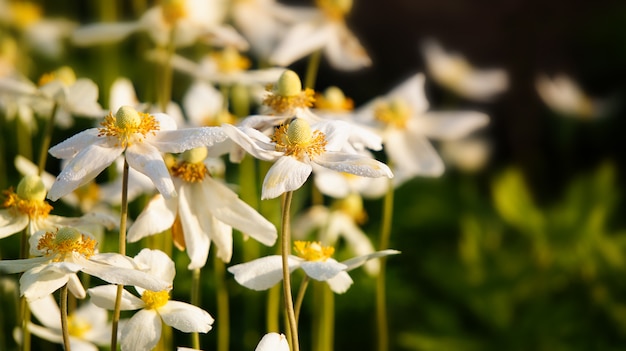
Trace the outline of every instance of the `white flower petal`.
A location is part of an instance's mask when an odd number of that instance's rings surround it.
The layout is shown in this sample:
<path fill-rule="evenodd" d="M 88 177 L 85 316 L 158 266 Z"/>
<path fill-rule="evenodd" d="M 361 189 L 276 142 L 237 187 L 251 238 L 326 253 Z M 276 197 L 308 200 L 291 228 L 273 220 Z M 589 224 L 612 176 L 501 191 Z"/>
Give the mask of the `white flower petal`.
<path fill-rule="evenodd" d="M 262 338 L 255 349 L 255 351 L 290 351 L 289 344 L 284 334 L 272 333 L 266 333 Z"/>
<path fill-rule="evenodd" d="M 273 255 L 264 257 L 245 263 L 229 267 L 228 271 L 234 275 L 236 281 L 240 284 L 250 289 L 257 290 L 267 290 L 282 280 L 282 257 L 277 255 Z M 302 262 L 300 258 L 288 257 L 289 271 L 292 272 L 299 267 Z"/>
<path fill-rule="evenodd" d="M 136 95 L 136 93 L 132 82 L 127 78 L 120 77 L 115 80 L 112 84 L 110 90 L 109 105 L 109 109 L 114 112 L 118 110 L 121 106 L 135 106 L 139 105 L 139 101 Z"/>
<path fill-rule="evenodd" d="M 190 269 L 200 268 L 205 265 L 208 257 L 211 242 L 210 231 L 212 229 L 212 215 L 208 213 L 199 216 L 194 205 L 207 201 L 203 198 L 204 193 L 199 186 L 189 185 L 185 184 L 180 188 L 178 217 L 179 216 L 184 236 L 187 253 L 191 261 L 188 267 Z"/>
<path fill-rule="evenodd" d="M 272 199 L 288 191 L 293 191 L 298 189 L 305 183 L 312 171 L 311 165 L 298 161 L 294 158 L 289 156 L 285 156 L 278 159 L 268 171 L 265 177 L 262 188 L 262 199 Z"/>
<path fill-rule="evenodd" d="M 167 290 L 171 288 L 171 283 L 164 281 L 144 272 L 131 269 L 112 266 L 91 261 L 83 258 L 78 258 L 83 268 L 81 270 L 86 273 L 99 278 L 112 284 L 131 285 L 141 287 L 148 290 L 155 291 Z"/>
<path fill-rule="evenodd" d="M 312 161 L 319 165 L 339 172 L 343 172 L 365 177 L 384 177 L 393 178 L 393 174 L 387 165 L 370 157 L 358 154 L 351 154 L 339 152 L 327 152 L 314 158 Z"/>
<path fill-rule="evenodd" d="M 350 286 L 352 285 L 353 281 L 349 275 L 344 270 L 333 277 L 327 280 L 326 281 L 332 291 L 338 294 L 341 294 L 347 291 Z"/>
<path fill-rule="evenodd" d="M 121 41 L 132 33 L 139 29 L 139 25 L 134 22 L 127 22 L 123 23 L 105 23 L 93 24 L 81 27 L 74 31 L 71 38 L 74 45 L 81 46 L 90 46 L 100 44 L 107 44 Z"/>
<path fill-rule="evenodd" d="M 19 214 L 18 216 L 14 215 L 13 210 L 7 209 L 0 209 L 0 239 L 4 238 L 8 236 L 19 232 L 26 228 L 29 222 L 28 216 Z"/>
<path fill-rule="evenodd" d="M 67 104 L 66 108 L 75 115 L 98 118 L 104 117 L 105 113 L 97 101 L 98 99 L 98 87 L 94 82 L 89 79 L 83 78 L 79 78 L 74 84 L 69 87 Z"/>
<path fill-rule="evenodd" d="M 396 250 L 390 249 L 379 251 L 370 254 L 353 258 L 342 262 L 342 263 L 346 265 L 347 267 L 346 271 L 349 271 L 359 267 L 369 260 L 376 258 L 392 255 L 400 254 L 401 252 Z"/>
<path fill-rule="evenodd" d="M 46 328 L 29 322 L 28 324 L 28 328 L 31 333 L 45 340 L 56 343 L 62 343 L 63 339 L 62 335 L 60 331 L 61 329 L 60 324 L 57 330 L 53 329 Z M 56 316 L 60 323 L 60 312 Z"/>
<path fill-rule="evenodd" d="M 299 59 L 304 57 L 325 46 L 332 36 L 335 34 L 330 26 L 321 26 L 317 23 L 311 21 L 296 24 L 285 34 L 282 40 L 269 59 L 271 63 L 281 66 L 287 66 Z"/>
<path fill-rule="evenodd" d="M 407 103 L 412 108 L 412 112 L 418 115 L 427 111 L 429 107 L 429 103 L 426 96 L 424 87 L 425 81 L 425 77 L 421 72 L 410 77 L 385 95 L 387 100 L 391 100 L 398 99 Z"/>
<path fill-rule="evenodd" d="M 68 280 L 67 285 L 69 292 L 71 292 L 73 296 L 80 299 L 84 299 L 86 296 L 86 292 L 82 283 L 76 274 L 69 274 L 68 276 Z"/>
<path fill-rule="evenodd" d="M 157 312 L 153 310 L 140 310 L 127 322 L 122 330 L 120 343 L 122 351 L 149 351 L 154 349 L 160 339 L 162 327 L 162 322 Z"/>
<path fill-rule="evenodd" d="M 46 269 L 51 267 L 49 266 L 41 266 L 29 270 L 25 272 L 20 279 L 20 295 L 24 296 L 27 300 L 34 300 L 45 297 L 47 295 L 51 294 L 67 283 L 68 279 L 68 273 L 52 269 Z"/>
<path fill-rule="evenodd" d="M 150 138 L 149 143 L 155 146 L 160 152 L 179 153 L 194 148 L 205 146 L 210 147 L 226 140 L 227 136 L 223 132 L 221 127 L 198 127 L 192 128 L 164 131 L 157 132 L 157 135 Z"/>
<path fill-rule="evenodd" d="M 126 159 L 131 167 L 142 173 L 150 178 L 159 192 L 167 199 L 171 198 L 176 196 L 176 191 L 168 170 L 161 154 L 154 146 L 146 143 L 137 143 L 128 147 L 126 153 Z"/>
<path fill-rule="evenodd" d="M 189 333 L 193 332 L 206 333 L 211 330 L 214 320 L 209 313 L 200 308 L 190 304 L 177 301 L 168 301 L 166 305 L 162 306 L 158 311 L 164 323 L 183 332 Z"/>
<path fill-rule="evenodd" d="M 411 132 L 420 133 L 430 138 L 446 140 L 450 140 L 459 139 L 466 136 L 477 129 L 486 126 L 489 122 L 489 116 L 482 112 L 468 111 L 458 111 L 453 112 L 426 112 L 418 118 L 411 120 L 407 127 Z"/>
<path fill-rule="evenodd" d="M 66 159 L 73 158 L 81 151 L 90 145 L 94 144 L 101 138 L 97 137 L 99 133 L 98 128 L 91 128 L 74 135 L 60 143 L 57 144 L 49 149 L 49 153 L 53 156 L 60 159 Z"/>
<path fill-rule="evenodd" d="M 29 306 L 32 313 L 41 324 L 48 328 L 56 329 L 61 330 L 60 310 L 58 305 L 53 295 L 48 295 L 37 300 L 29 301 Z"/>
<path fill-rule="evenodd" d="M 324 281 L 331 278 L 335 276 L 340 272 L 346 269 L 347 266 L 329 257 L 326 261 L 304 261 L 301 263 L 301 267 L 309 277 L 319 281 Z"/>
<path fill-rule="evenodd" d="M 394 171 L 396 177 L 396 181 L 400 182 L 406 178 L 417 176 L 428 176 L 437 177 L 444 173 L 444 165 L 442 160 L 429 141 L 424 137 L 420 135 L 409 135 L 399 130 L 393 130 L 387 132 L 385 139 L 385 150 L 395 168 Z"/>
<path fill-rule="evenodd" d="M 162 195 L 158 194 L 153 197 L 128 230 L 127 238 L 128 242 L 135 242 L 144 237 L 162 232 L 172 227 L 176 216 L 178 199 L 175 198 L 166 200 Z"/>
<path fill-rule="evenodd" d="M 174 278 L 176 273 L 174 263 L 167 254 L 162 251 L 143 248 L 133 259 L 140 264 L 149 267 L 147 272 L 155 277 L 167 282 L 173 283 Z"/>
<path fill-rule="evenodd" d="M 86 290 L 90 297 L 90 301 L 97 306 L 109 310 L 114 310 L 117 291 L 117 285 L 102 285 Z M 145 303 L 139 298 L 124 289 L 122 289 L 121 310 L 136 310 L 145 307 Z"/>
<path fill-rule="evenodd" d="M 337 211 L 332 214 L 332 219 L 329 224 L 329 227 L 327 231 L 330 238 L 331 234 L 334 237 L 327 240 L 321 240 L 325 242 L 334 242 L 333 238 L 336 239 L 340 235 L 346 242 L 351 251 L 357 256 L 366 255 L 374 252 L 375 250 L 369 237 L 355 224 L 354 220 L 347 215 L 339 211 Z M 377 274 L 379 270 L 379 264 L 377 260 L 371 260 L 366 263 L 365 269 L 370 274 Z"/>
<path fill-rule="evenodd" d="M 371 65 L 371 59 L 356 37 L 346 26 L 344 22 L 334 22 L 329 24 L 332 28 L 333 34 L 328 37 L 328 41 L 325 48 L 325 54 L 330 64 L 335 68 L 340 70 L 349 71 L 360 69 Z"/>
<path fill-rule="evenodd" d="M 251 128 L 243 127 L 239 128 L 229 124 L 223 124 L 222 127 L 223 132 L 236 143 L 249 153 L 256 158 L 267 161 L 272 161 L 279 157 L 283 154 L 275 150 L 275 145 L 271 143 L 269 138 L 261 133 L 257 130 Z"/>
<path fill-rule="evenodd" d="M 204 124 L 206 120 L 217 115 L 223 107 L 223 96 L 214 86 L 203 82 L 198 81 L 193 83 L 191 87 L 187 91 L 183 99 L 183 106 L 191 124 L 195 126 L 200 126 Z"/>
<path fill-rule="evenodd" d="M 27 259 L 5 260 L 0 260 L 0 271 L 11 274 L 14 273 L 24 272 L 33 268 L 45 265 L 50 262 L 50 257 L 35 257 Z"/>

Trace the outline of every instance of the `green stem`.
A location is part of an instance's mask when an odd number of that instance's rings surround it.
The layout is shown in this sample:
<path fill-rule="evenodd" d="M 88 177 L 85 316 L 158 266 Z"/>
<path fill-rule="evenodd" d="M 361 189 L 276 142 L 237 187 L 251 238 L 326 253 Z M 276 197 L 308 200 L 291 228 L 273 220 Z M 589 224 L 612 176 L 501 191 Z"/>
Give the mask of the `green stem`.
<path fill-rule="evenodd" d="M 42 142 L 39 155 L 38 166 L 38 174 L 41 175 L 45 169 L 48 152 L 50 145 L 54 128 L 56 112 L 58 108 L 58 104 L 54 103 L 51 114 L 46 123 Z"/>
<path fill-rule="evenodd" d="M 377 278 L 376 291 L 376 307 L 378 338 L 378 351 L 387 351 L 389 347 L 389 343 L 388 326 L 386 306 L 386 278 L 385 274 L 386 260 L 384 257 L 380 259 L 380 271 Z M 381 229 L 381 233 L 379 249 L 383 250 L 388 248 L 390 239 L 393 213 L 394 189 L 391 183 L 390 183 L 386 194 L 384 198 L 383 209 L 383 215 Z"/>
<path fill-rule="evenodd" d="M 286 317 L 288 321 L 291 338 L 291 345 L 290 350 L 295 351 L 299 351 L 298 331 L 297 322 L 295 315 L 291 290 L 291 285 L 290 272 L 288 264 L 288 259 L 291 250 L 290 227 L 290 211 L 293 194 L 292 190 L 284 193 L 282 210 L 281 243 L 282 268 L 283 278 L 283 292 Z"/>
<path fill-rule="evenodd" d="M 214 264 L 216 288 L 217 300 L 217 314 L 219 317 L 219 324 L 217 328 L 218 337 L 217 344 L 217 351 L 229 351 L 229 338 L 230 332 L 229 327 L 230 323 L 229 312 L 229 306 L 228 293 L 225 281 L 225 263 L 215 254 Z"/>
<path fill-rule="evenodd" d="M 128 181 L 129 165 L 125 158 L 123 167 L 121 213 L 120 217 L 119 242 L 119 246 L 118 250 L 121 255 L 126 255 L 126 228 L 128 212 Z M 112 322 L 111 345 L 111 350 L 117 350 L 117 335 L 121 309 L 121 300 L 123 288 L 123 285 L 118 285 L 116 295 Z"/>
<path fill-rule="evenodd" d="M 311 54 L 309 58 L 305 79 L 305 88 L 314 89 L 321 58 L 321 49 Z"/>
<path fill-rule="evenodd" d="M 26 351 L 30 351 L 31 347 L 31 336 L 30 331 L 28 328 L 28 324 L 31 318 L 31 312 L 28 304 L 26 299 L 23 295 L 20 299 L 20 308 L 19 312 L 20 322 L 20 327 L 22 331 L 22 350 Z M 31 234 L 31 224 L 30 219 L 28 225 L 22 232 L 20 239 L 20 258 L 25 259 L 29 257 L 29 238 Z"/>
<path fill-rule="evenodd" d="M 270 288 L 267 296 L 266 315 L 266 322 L 267 332 L 280 332 L 279 323 L 279 319 L 280 291 L 280 287 L 281 286 L 277 285 L 271 288 Z"/>
<path fill-rule="evenodd" d="M 200 284 L 201 268 L 195 268 L 192 272 L 191 300 L 191 304 L 195 306 L 200 306 Z M 192 342 L 192 348 L 196 349 L 200 349 L 200 341 L 198 332 L 194 332 L 191 334 Z"/>
<path fill-rule="evenodd" d="M 299 289 L 294 308 L 295 312 L 295 316 L 296 322 L 298 322 L 301 308 L 305 294 L 307 288 L 310 281 L 310 278 L 306 274 L 302 281 Z"/>
<path fill-rule="evenodd" d="M 171 98 L 173 79 L 173 72 L 171 66 L 171 61 L 175 51 L 175 46 L 174 42 L 175 34 L 175 30 L 173 26 L 170 35 L 169 42 L 166 49 L 166 58 L 160 68 L 160 71 L 162 75 L 161 88 L 159 92 L 159 106 L 162 112 L 166 111 Z"/>
<path fill-rule="evenodd" d="M 70 346 L 70 338 L 68 324 L 68 288 L 66 283 L 60 290 L 60 302 L 61 322 L 64 350 L 66 351 L 70 351 L 71 347 Z"/>

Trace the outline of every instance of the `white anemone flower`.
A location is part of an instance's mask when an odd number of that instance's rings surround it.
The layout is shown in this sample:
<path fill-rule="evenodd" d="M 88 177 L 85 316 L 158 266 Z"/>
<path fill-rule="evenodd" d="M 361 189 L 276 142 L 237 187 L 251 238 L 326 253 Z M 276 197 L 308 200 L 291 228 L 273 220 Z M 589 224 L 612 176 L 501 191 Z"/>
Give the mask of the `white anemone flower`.
<path fill-rule="evenodd" d="M 69 227 L 64 227 L 54 232 L 40 231 L 32 235 L 29 240 L 32 258 L 0 261 L 0 271 L 8 273 L 17 273 L 24 272 L 20 278 L 20 294 L 30 301 L 45 297 L 66 284 L 73 295 L 79 298 L 85 298 L 85 291 L 76 273 L 80 271 L 99 278 L 112 284 L 131 285 L 136 285 L 155 290 L 165 290 L 171 288 L 171 282 L 166 282 L 140 270 L 139 266 L 133 263 L 132 259 L 122 255 L 113 253 L 100 254 L 96 252 L 97 242 L 91 234 Z"/>
<path fill-rule="evenodd" d="M 601 107 L 599 103 L 588 96 L 572 78 L 564 74 L 560 74 L 551 78 L 545 75 L 541 75 L 536 78 L 535 85 L 537 91 L 540 97 L 545 104 L 554 111 L 562 115 L 577 117 L 583 120 L 597 118 L 600 114 Z"/>
<path fill-rule="evenodd" d="M 332 67 L 346 71 L 360 69 L 371 65 L 371 59 L 359 41 L 346 25 L 344 17 L 349 13 L 352 7 L 352 0 L 317 0 L 318 11 L 313 12 L 312 16 L 307 14 L 294 23 L 287 31 L 275 50 L 270 57 L 270 62 L 282 66 L 288 66 L 297 60 L 321 49 Z"/>
<path fill-rule="evenodd" d="M 260 341 L 254 351 L 290 351 L 289 344 L 285 335 L 281 333 L 281 334 L 272 332 L 264 335 Z"/>
<path fill-rule="evenodd" d="M 174 178 L 174 183 L 179 196 L 168 200 L 158 194 L 152 199 L 130 228 L 127 237 L 129 242 L 134 242 L 146 236 L 156 234 L 171 228 L 175 242 L 180 249 L 186 249 L 190 260 L 189 269 L 201 268 L 206 264 L 211 243 L 216 245 L 218 257 L 228 263 L 232 256 L 233 245 L 232 232 L 233 227 L 267 246 L 272 246 L 277 239 L 276 227 L 243 201 L 231 190 L 227 186 L 212 178 L 205 163 L 207 153 L 206 148 L 198 148 L 185 152 L 181 160 L 169 168 Z"/>
<path fill-rule="evenodd" d="M 358 176 L 350 173 L 342 172 L 338 172 L 322 167 L 314 166 L 314 182 L 316 186 L 322 194 L 338 199 L 342 199 L 355 193 L 369 199 L 381 198 L 387 191 L 391 185 L 389 179 L 382 177 L 375 178 Z M 359 151 L 366 157 L 374 158 L 370 154 L 365 151 Z"/>
<path fill-rule="evenodd" d="M 227 45 L 233 45 L 243 50 L 247 49 L 248 43 L 235 29 L 228 25 L 224 24 L 226 13 L 226 5 L 224 1 L 214 0 L 169 0 L 150 8 L 136 21 L 112 23 L 100 23 L 83 26 L 74 31 L 72 38 L 74 44 L 80 46 L 88 46 L 100 44 L 108 44 L 121 41 L 135 32 L 146 32 L 158 47 L 165 47 L 169 42 L 173 30 L 173 44 L 177 47 L 189 46 L 199 42 L 220 46 Z"/>
<path fill-rule="evenodd" d="M 48 194 L 48 198 L 55 200 L 93 179 L 123 153 L 130 166 L 149 177 L 159 191 L 168 199 L 177 195 L 161 154 L 162 152 L 179 153 L 192 148 L 211 145 L 225 140 L 226 136 L 216 127 L 193 128 L 176 130 L 177 126 L 167 114 L 152 115 L 138 112 L 133 107 L 123 106 L 114 115 L 110 113 L 101 124 L 102 128 L 91 128 L 77 134 L 51 148 L 49 152 L 55 157 L 63 159 L 71 159 L 59 175 Z"/>
<path fill-rule="evenodd" d="M 460 54 L 446 52 L 435 40 L 427 40 L 422 47 L 427 71 L 436 82 L 457 94 L 468 99 L 479 101 L 489 101 L 506 91 L 509 85 L 507 72 L 503 69 L 478 69 L 474 67 Z"/>
<path fill-rule="evenodd" d="M 106 214 L 98 213 L 88 213 L 80 217 L 66 217 L 50 214 L 53 208 L 45 199 L 46 195 L 46 186 L 39 176 L 33 174 L 24 176 L 18 185 L 15 192 L 10 189 L 4 192 L 5 199 L 0 210 L 0 239 L 19 232 L 26 229 L 29 234 L 42 230 L 52 230 L 67 226 L 84 228 L 88 226 L 97 225 L 111 229 L 116 226 L 116 220 L 112 217 Z"/>
<path fill-rule="evenodd" d="M 231 139 L 256 158 L 267 161 L 275 161 L 274 165 L 270 168 L 263 182 L 262 199 L 270 199 L 278 196 L 285 192 L 296 190 L 304 184 L 313 170 L 313 164 L 340 172 L 344 172 L 366 177 L 385 177 L 392 178 L 393 174 L 387 165 L 369 157 L 354 153 L 342 152 L 343 148 L 350 134 L 350 125 L 340 121 L 324 121 L 310 125 L 306 120 L 298 118 L 277 128 L 274 134 L 271 138 L 253 128 L 237 127 L 225 124 L 222 129 Z"/>
<path fill-rule="evenodd" d="M 75 310 L 68 315 L 68 329 L 70 345 L 71 349 L 77 351 L 99 351 L 99 346 L 103 347 L 110 344 L 111 334 L 111 323 L 108 322 L 108 312 L 104 309 L 98 307 L 87 300 Z M 28 328 L 31 333 L 41 338 L 55 343 L 62 344 L 63 340 L 60 309 L 51 294 L 46 297 L 29 302 L 31 312 L 41 324 L 40 326 L 29 321 Z M 126 320 L 121 320 L 120 325 L 124 324 Z"/>
<path fill-rule="evenodd" d="M 384 149 L 394 170 L 396 186 L 415 176 L 440 176 L 444 171 L 444 163 L 428 139 L 434 139 L 443 141 L 460 139 L 488 124 L 489 118 L 485 113 L 473 111 L 428 111 L 429 104 L 424 91 L 424 74 L 415 74 L 386 95 L 375 99 L 358 110 L 358 119 L 378 129 L 383 139 Z"/>
<path fill-rule="evenodd" d="M 170 300 L 168 290 L 146 290 L 140 287 L 134 287 L 141 297 L 137 297 L 126 290 L 122 292 L 121 311 L 138 310 L 126 323 L 121 335 L 120 342 L 122 351 L 148 351 L 153 349 L 161 338 L 162 322 L 185 333 L 197 332 L 206 333 L 211 330 L 214 320 L 209 313 L 198 307 L 182 302 Z M 149 273 L 168 282 L 173 282 L 175 271 L 174 263 L 163 251 L 144 249 L 133 259 L 139 264 L 149 267 Z M 95 305 L 110 310 L 114 310 L 117 288 L 111 284 L 88 289 L 91 300 Z"/>
<path fill-rule="evenodd" d="M 339 294 L 344 293 L 352 285 L 353 281 L 347 272 L 360 266 L 371 259 L 400 253 L 399 251 L 388 249 L 357 257 L 341 262 L 337 261 L 331 257 L 334 252 L 334 248 L 329 246 L 322 246 L 320 242 L 294 241 L 294 247 L 298 256 L 288 255 L 288 264 L 290 273 L 301 267 L 307 276 L 314 280 L 327 282 L 332 291 Z M 233 274 L 236 281 L 247 288 L 255 290 L 266 290 L 277 284 L 283 279 L 282 266 L 282 257 L 278 255 L 272 255 L 229 267 L 228 271 Z"/>

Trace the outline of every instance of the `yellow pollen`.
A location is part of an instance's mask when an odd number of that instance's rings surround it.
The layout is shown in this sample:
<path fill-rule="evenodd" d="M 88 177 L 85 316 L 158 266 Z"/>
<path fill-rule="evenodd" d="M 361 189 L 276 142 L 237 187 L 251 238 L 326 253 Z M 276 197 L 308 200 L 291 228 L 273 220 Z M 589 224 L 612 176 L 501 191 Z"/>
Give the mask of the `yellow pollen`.
<path fill-rule="evenodd" d="M 315 2 L 317 6 L 323 12 L 331 19 L 337 20 L 341 20 L 351 11 L 353 4 L 353 0 L 316 0 Z"/>
<path fill-rule="evenodd" d="M 169 300 L 169 292 L 165 290 L 160 291 L 156 292 L 147 290 L 142 294 L 141 298 L 146 305 L 145 309 L 157 309 L 165 305 Z"/>
<path fill-rule="evenodd" d="M 163 18 L 169 25 L 174 25 L 178 20 L 187 16 L 187 11 L 184 0 L 167 0 L 162 3 L 161 7 Z"/>
<path fill-rule="evenodd" d="M 197 163 L 193 163 L 182 161 L 170 167 L 171 174 L 176 177 L 180 178 L 186 182 L 201 182 L 205 177 L 209 173 L 207 167 L 201 162 Z"/>
<path fill-rule="evenodd" d="M 374 111 L 375 118 L 380 121 L 386 124 L 394 126 L 398 128 L 405 128 L 406 124 L 410 117 L 412 112 L 408 104 L 403 100 L 395 99 L 388 102 L 380 102 L 375 106 Z"/>
<path fill-rule="evenodd" d="M 41 7 L 34 3 L 30 2 L 22 2 L 12 1 L 9 2 L 10 12 L 12 16 L 13 22 L 17 28 L 24 29 L 37 22 L 42 18 L 42 11 Z"/>
<path fill-rule="evenodd" d="M 331 246 L 326 247 L 321 245 L 321 242 L 299 241 L 294 241 L 294 249 L 297 255 L 301 257 L 308 261 L 325 261 L 332 256 L 334 252 L 334 248 Z"/>
<path fill-rule="evenodd" d="M 251 61 L 246 57 L 241 55 L 237 49 L 229 45 L 220 52 L 215 52 L 211 54 L 211 56 L 217 64 L 219 71 L 226 73 L 239 72 L 247 70 L 251 65 Z"/>
<path fill-rule="evenodd" d="M 364 209 L 362 197 L 357 193 L 351 193 L 346 197 L 342 199 L 336 201 L 333 205 L 333 209 L 341 211 L 353 219 L 356 223 L 361 224 L 365 223 L 367 219 L 367 214 Z M 344 175 L 348 175 L 347 173 Z"/>
<path fill-rule="evenodd" d="M 57 80 L 61 81 L 65 86 L 70 86 L 76 82 L 76 77 L 75 73 L 71 67 L 67 66 L 63 66 L 58 69 L 49 73 L 45 73 L 39 78 L 38 85 L 42 86 L 51 82 Z"/>
<path fill-rule="evenodd" d="M 27 215 L 31 219 L 39 219 L 46 218 L 53 208 L 53 207 L 43 200 L 28 200 L 20 197 L 10 189 L 8 190 L 2 191 L 6 198 L 3 203 L 3 207 L 10 209 L 13 215 L 16 215 L 20 213 Z"/>
<path fill-rule="evenodd" d="M 86 333 L 92 329 L 92 325 L 86 320 L 82 318 L 78 318 L 74 315 L 70 315 L 68 318 L 68 331 L 70 335 L 78 338 L 82 338 Z"/>
<path fill-rule="evenodd" d="M 37 250 L 43 251 L 46 256 L 52 257 L 54 262 L 61 262 L 65 260 L 67 256 L 74 252 L 81 254 L 85 257 L 88 258 L 94 254 L 97 243 L 95 240 L 75 229 L 69 227 L 65 227 L 57 230 L 55 233 L 47 232 L 40 238 L 37 246 Z"/>
<path fill-rule="evenodd" d="M 315 108 L 323 110 L 338 111 L 338 112 L 345 111 L 349 111 L 353 110 L 354 104 L 352 99 L 346 97 L 339 87 L 331 86 L 324 91 L 324 94 L 319 94 L 319 93 L 315 95 Z"/>
<path fill-rule="evenodd" d="M 152 115 L 145 113 L 135 111 L 136 115 L 121 113 L 118 109 L 118 113 L 114 116 L 110 111 L 101 124 L 102 128 L 99 128 L 99 137 L 115 137 L 119 140 L 116 146 L 127 147 L 131 145 L 135 142 L 142 142 L 148 134 L 156 135 L 156 133 L 159 129 L 159 123 Z"/>
<path fill-rule="evenodd" d="M 327 143 L 325 136 L 322 132 L 317 130 L 312 131 L 308 122 L 302 119 L 296 119 L 287 125 L 282 125 L 277 128 L 271 140 L 276 143 L 276 150 L 284 152 L 286 156 L 292 156 L 303 162 L 306 156 L 310 159 L 325 152 L 325 147 Z"/>

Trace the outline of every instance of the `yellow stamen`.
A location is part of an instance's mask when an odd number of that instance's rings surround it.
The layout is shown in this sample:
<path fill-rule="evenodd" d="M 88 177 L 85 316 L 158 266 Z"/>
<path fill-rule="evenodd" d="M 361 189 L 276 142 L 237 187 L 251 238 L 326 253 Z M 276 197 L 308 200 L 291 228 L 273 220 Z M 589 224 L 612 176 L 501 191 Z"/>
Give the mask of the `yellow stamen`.
<path fill-rule="evenodd" d="M 315 95 L 315 108 L 324 110 L 337 111 L 339 112 L 344 111 L 349 111 L 353 110 L 354 104 L 352 99 L 346 97 L 339 87 L 331 86 L 324 91 L 324 94 L 319 94 L 319 93 Z"/>
<path fill-rule="evenodd" d="M 174 25 L 178 20 L 187 16 L 187 10 L 185 4 L 185 0 L 167 0 L 162 3 L 161 7 L 163 18 L 169 25 Z"/>
<path fill-rule="evenodd" d="M 232 46 L 228 46 L 220 52 L 215 52 L 210 55 L 216 63 L 220 72 L 228 73 L 246 71 L 251 65 L 251 61 L 246 57 L 240 54 L 238 50 Z"/>
<path fill-rule="evenodd" d="M 30 200 L 19 197 L 11 188 L 2 192 L 6 198 L 3 203 L 3 207 L 9 209 L 13 215 L 21 214 L 25 214 L 31 219 L 37 219 L 46 218 L 53 208 L 52 206 L 45 201 L 39 200 Z"/>
<path fill-rule="evenodd" d="M 159 129 L 159 122 L 150 114 L 139 112 L 128 106 L 122 106 L 114 116 L 110 111 L 101 124 L 104 128 L 99 128 L 99 132 L 98 136 L 115 137 L 119 140 L 116 146 L 126 147 L 131 145 L 135 142 L 142 142 L 150 132 L 154 136 Z"/>
<path fill-rule="evenodd" d="M 89 321 L 82 318 L 78 318 L 74 315 L 70 315 L 68 318 L 68 331 L 70 335 L 74 337 L 81 338 L 89 331 L 93 328 Z"/>
<path fill-rule="evenodd" d="M 38 85 L 42 86 L 55 80 L 59 80 L 66 86 L 70 86 L 76 82 L 76 77 L 75 73 L 71 67 L 67 66 L 63 66 L 58 69 L 49 73 L 45 73 L 39 78 Z"/>
<path fill-rule="evenodd" d="M 31 2 L 12 1 L 8 2 L 11 16 L 16 27 L 20 29 L 25 29 L 37 22 L 41 20 L 42 16 L 42 11 L 41 7 L 36 4 Z"/>
<path fill-rule="evenodd" d="M 302 91 L 302 85 L 300 79 L 296 73 L 290 70 L 287 70 L 282 73 L 276 85 L 277 86 L 268 85 L 267 88 L 268 93 L 263 100 L 263 104 L 270 107 L 275 112 L 281 114 L 290 112 L 297 108 L 304 108 L 313 106 L 315 99 L 313 90 L 308 88 Z"/>
<path fill-rule="evenodd" d="M 329 18 L 337 20 L 341 20 L 350 12 L 353 5 L 353 0 L 316 0 L 315 2 L 318 8 L 324 12 Z"/>
<path fill-rule="evenodd" d="M 333 209 L 338 210 L 344 213 L 354 220 L 357 224 L 363 224 L 367 219 L 367 214 L 364 209 L 362 197 L 356 193 L 351 193 L 346 197 L 342 199 L 336 201 L 333 205 Z M 344 173 L 345 176 L 354 176 L 353 174 Z"/>
<path fill-rule="evenodd" d="M 165 290 L 160 291 L 156 292 L 147 290 L 142 294 L 141 298 L 144 302 L 146 304 L 145 309 L 157 309 L 165 305 L 169 300 L 169 292 Z"/>
<path fill-rule="evenodd" d="M 182 161 L 170 167 L 170 171 L 173 176 L 178 177 L 187 182 L 193 183 L 194 182 L 201 182 L 205 177 L 209 173 L 207 167 L 201 162 L 197 163 L 193 163 Z"/>
<path fill-rule="evenodd" d="M 374 109 L 374 114 L 376 119 L 384 123 L 400 128 L 404 128 L 412 113 L 410 106 L 403 100 L 396 99 L 389 101 L 382 101 L 377 104 Z"/>
<path fill-rule="evenodd" d="M 332 256 L 334 252 L 334 248 L 331 246 L 326 247 L 321 245 L 321 242 L 299 241 L 294 241 L 294 249 L 297 255 L 301 257 L 308 261 L 325 261 Z"/>
<path fill-rule="evenodd" d="M 37 246 L 37 250 L 43 251 L 46 256 L 52 257 L 53 261 L 58 262 L 65 261 L 66 257 L 74 252 L 81 254 L 85 257 L 88 258 L 94 254 L 97 244 L 96 240 L 95 240 L 73 228 L 65 227 L 57 230 L 55 233 L 47 232 L 40 238 Z"/>
<path fill-rule="evenodd" d="M 296 119 L 287 125 L 282 125 L 277 128 L 272 138 L 276 145 L 276 150 L 284 152 L 286 156 L 292 156 L 303 162 L 306 156 L 310 159 L 325 152 L 325 147 L 327 143 L 325 136 L 322 132 L 317 130 L 312 131 L 308 122 L 302 119 Z"/>

